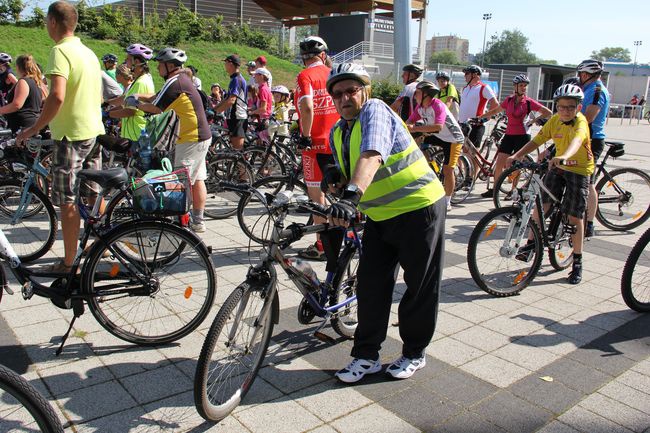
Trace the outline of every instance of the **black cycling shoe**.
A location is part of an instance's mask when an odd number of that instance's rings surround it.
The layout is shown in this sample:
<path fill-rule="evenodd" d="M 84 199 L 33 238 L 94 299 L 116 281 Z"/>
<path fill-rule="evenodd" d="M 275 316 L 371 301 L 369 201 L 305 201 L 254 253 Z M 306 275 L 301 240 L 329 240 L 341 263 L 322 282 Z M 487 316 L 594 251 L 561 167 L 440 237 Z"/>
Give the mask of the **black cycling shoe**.
<path fill-rule="evenodd" d="M 524 262 L 529 262 L 532 257 L 535 247 L 535 242 L 533 241 L 529 241 L 525 246 L 521 247 L 515 257 L 518 260 Z"/>
<path fill-rule="evenodd" d="M 568 279 L 568 283 L 571 284 L 578 284 L 581 282 L 582 276 L 582 263 L 574 263 L 572 269 L 572 270 L 569 274 Z"/>
<path fill-rule="evenodd" d="M 491 188 L 490 188 L 485 191 L 485 192 L 481 194 L 481 197 L 485 198 L 489 198 L 493 197 L 494 193 L 494 190 Z"/>

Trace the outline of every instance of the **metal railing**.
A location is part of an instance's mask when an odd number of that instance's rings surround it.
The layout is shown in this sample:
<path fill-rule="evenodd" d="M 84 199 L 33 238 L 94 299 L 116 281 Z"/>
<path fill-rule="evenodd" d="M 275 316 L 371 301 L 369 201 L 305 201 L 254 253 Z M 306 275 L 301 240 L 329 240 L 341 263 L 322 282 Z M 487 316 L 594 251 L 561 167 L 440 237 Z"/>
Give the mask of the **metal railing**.
<path fill-rule="evenodd" d="M 392 44 L 380 43 L 376 42 L 362 41 L 331 57 L 334 63 L 344 63 L 359 59 L 363 56 L 366 55 L 378 58 L 394 58 L 394 48 Z"/>

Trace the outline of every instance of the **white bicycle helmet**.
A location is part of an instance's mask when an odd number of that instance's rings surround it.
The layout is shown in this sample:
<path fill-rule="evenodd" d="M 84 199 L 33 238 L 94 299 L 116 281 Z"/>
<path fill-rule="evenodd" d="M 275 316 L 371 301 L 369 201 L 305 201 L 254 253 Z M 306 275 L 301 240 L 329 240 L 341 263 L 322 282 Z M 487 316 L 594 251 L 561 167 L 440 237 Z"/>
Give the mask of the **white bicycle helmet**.
<path fill-rule="evenodd" d="M 340 81 L 348 79 L 357 80 L 365 86 L 371 86 L 371 80 L 370 76 L 363 66 L 352 63 L 341 63 L 333 66 L 326 84 L 327 91 L 331 94 L 333 86 Z"/>
<path fill-rule="evenodd" d="M 527 75 L 523 74 L 519 74 L 514 77 L 512 82 L 516 85 L 516 84 L 525 83 L 529 84 L 530 82 L 529 78 Z"/>
<path fill-rule="evenodd" d="M 182 66 L 187 60 L 187 56 L 184 51 L 176 48 L 171 47 L 167 47 L 159 51 L 154 59 L 155 61 L 172 63 L 178 66 Z"/>
<path fill-rule="evenodd" d="M 583 100 L 584 94 L 582 90 L 579 86 L 572 84 L 563 84 L 554 92 L 553 99 L 556 101 L 561 98 L 570 98 L 575 99 L 579 102 Z"/>
<path fill-rule="evenodd" d="M 0 64 L 7 64 L 12 62 L 12 58 L 9 54 L 5 53 L 0 53 Z"/>
<path fill-rule="evenodd" d="M 566 79 L 565 79 L 562 84 L 570 84 L 580 86 L 580 82 L 579 78 L 575 77 L 570 77 Z"/>
<path fill-rule="evenodd" d="M 585 72 L 591 74 L 597 74 L 603 72 L 603 62 L 593 59 L 588 59 L 582 61 L 577 67 L 577 72 Z"/>
<path fill-rule="evenodd" d="M 432 82 L 427 80 L 423 80 L 416 85 L 416 90 L 421 90 L 422 92 L 428 96 L 435 96 L 439 91 L 438 87 Z"/>
<path fill-rule="evenodd" d="M 308 36 L 300 42 L 299 46 L 301 55 L 309 57 L 315 55 L 328 51 L 328 47 L 324 40 L 317 36 Z"/>
<path fill-rule="evenodd" d="M 274 93 L 278 93 L 284 95 L 290 95 L 290 91 L 289 90 L 286 86 L 283 85 L 280 85 L 272 87 L 271 92 Z"/>

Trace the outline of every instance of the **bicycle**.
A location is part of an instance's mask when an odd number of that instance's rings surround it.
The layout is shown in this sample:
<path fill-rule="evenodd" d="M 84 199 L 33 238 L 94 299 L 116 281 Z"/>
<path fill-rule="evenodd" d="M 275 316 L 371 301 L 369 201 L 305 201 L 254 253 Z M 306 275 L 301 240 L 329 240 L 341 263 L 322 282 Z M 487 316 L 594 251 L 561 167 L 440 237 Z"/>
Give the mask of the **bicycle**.
<path fill-rule="evenodd" d="M 63 433 L 63 428 L 54 410 L 47 400 L 31 385 L 21 376 L 3 365 L 0 365 L 0 410 L 3 428 L 9 431 L 40 431 L 44 433 Z M 0 289 L 0 298 L 3 293 Z"/>
<path fill-rule="evenodd" d="M 639 312 L 650 312 L 650 252 L 647 247 L 650 243 L 650 228 L 643 233 L 632 249 L 627 259 L 622 273 L 621 282 L 621 294 L 626 304 L 632 309 Z"/>
<path fill-rule="evenodd" d="M 123 340 L 140 345 L 152 345 L 169 343 L 185 336 L 198 327 L 208 314 L 214 300 L 216 288 L 216 276 L 208 249 L 195 234 L 166 220 L 161 216 L 148 217 L 144 214 L 136 221 L 115 225 L 105 223 L 106 213 L 100 214 L 101 199 L 96 199 L 91 209 L 80 198 L 77 203 L 85 225 L 70 272 L 53 272 L 33 270 L 25 266 L 13 249 L 12 245 L 0 229 L 0 258 L 9 263 L 11 271 L 20 284 L 23 298 L 27 301 L 35 295 L 47 298 L 58 308 L 73 310 L 74 315 L 56 353 L 60 354 L 76 319 L 84 313 L 86 304 L 99 324 L 110 333 Z M 131 184 L 124 168 L 106 170 L 81 170 L 78 175 L 80 179 L 98 183 L 103 191 L 118 190 L 124 192 Z M 0 266 L 0 281 L 5 290 L 12 293 L 7 284 L 4 269 Z M 49 287 L 40 282 L 42 278 L 55 279 Z M 91 235 L 96 238 L 84 256 Z M 186 208 L 175 213 L 187 213 Z M 188 187 L 185 194 L 192 194 Z"/>
<path fill-rule="evenodd" d="M 575 226 L 568 223 L 568 217 L 561 211 L 561 202 L 550 192 L 541 179 L 541 173 L 547 168 L 547 163 L 515 162 L 514 166 L 531 170 L 533 174 L 527 188 L 522 191 L 521 199 L 512 206 L 497 208 L 487 213 L 478 223 L 472 232 L 469 240 L 467 253 L 469 269 L 473 279 L 480 288 L 491 295 L 501 297 L 516 295 L 532 282 L 540 268 L 543 256 L 543 247 L 548 248 L 550 265 L 557 270 L 565 269 L 572 263 L 573 251 L 571 236 L 575 231 Z M 551 200 L 551 207 L 545 215 L 540 194 L 543 190 Z M 533 220 L 532 214 L 536 207 L 539 214 L 540 226 Z M 531 233 L 533 246 L 527 246 L 527 250 L 521 251 L 527 240 Z"/>
<path fill-rule="evenodd" d="M 205 209 L 205 215 L 214 219 L 223 219 L 231 217 L 237 213 L 237 207 L 242 195 L 237 191 L 221 189 L 220 182 L 225 181 L 232 183 L 251 185 L 254 178 L 252 169 L 242 154 L 236 151 L 228 149 L 220 149 L 212 145 L 206 157 L 207 170 L 209 175 L 205 182 L 207 193 L 207 197 Z"/>
<path fill-rule="evenodd" d="M 465 154 L 460 154 L 456 166 L 454 169 L 454 176 L 455 180 L 454 187 L 454 191 L 451 197 L 451 204 L 461 204 L 469 195 L 471 188 L 467 188 L 467 184 L 473 184 L 474 181 L 471 175 L 472 170 L 469 158 Z M 424 148 L 422 152 L 440 181 L 444 183 L 444 175 L 443 171 L 444 159 L 444 150 L 435 144 Z"/>
<path fill-rule="evenodd" d="M 615 231 L 625 231 L 638 227 L 650 218 L 650 176 L 642 170 L 631 167 L 617 168 L 610 171 L 606 168 L 607 159 L 616 158 L 624 155 L 624 143 L 618 142 L 606 142 L 608 149 L 601 162 L 597 165 L 595 178 L 597 182 L 595 188 L 598 195 L 598 206 L 596 214 L 597 220 L 604 226 Z M 500 207 L 504 199 L 502 195 L 505 188 L 503 186 L 507 178 L 515 170 L 511 168 L 505 171 L 495 185 L 495 193 L 493 199 L 495 207 Z M 524 188 L 530 180 L 530 172 L 523 168 Z M 517 200 L 517 193 L 513 193 L 513 200 Z"/>
<path fill-rule="evenodd" d="M 304 298 L 299 309 L 299 321 L 306 324 L 315 316 L 323 320 L 313 334 L 317 338 L 331 343 L 331 338 L 320 332 L 328 322 L 341 337 L 352 338 L 356 327 L 356 265 L 353 261 L 361 244 L 355 228 L 347 230 L 344 246 L 338 258 L 335 271 L 328 273 L 326 281 L 322 284 L 299 271 L 283 254 L 283 249 L 308 234 L 322 232 L 329 229 L 327 224 L 308 226 L 292 223 L 285 229 L 284 223 L 290 207 L 294 207 L 290 194 L 275 199 L 270 206 L 270 211 L 277 216 L 274 222 L 268 253 L 264 254 L 261 263 L 249 269 L 246 279 L 230 294 L 215 318 L 204 342 L 198 362 L 194 382 L 194 396 L 196 408 L 201 416 L 207 420 L 218 421 L 224 418 L 237 407 L 250 389 L 267 352 L 274 324 L 278 323 L 280 310 L 277 286 L 276 263 L 284 270 Z M 324 216 L 326 209 L 319 205 L 303 201 L 297 207 Z"/>

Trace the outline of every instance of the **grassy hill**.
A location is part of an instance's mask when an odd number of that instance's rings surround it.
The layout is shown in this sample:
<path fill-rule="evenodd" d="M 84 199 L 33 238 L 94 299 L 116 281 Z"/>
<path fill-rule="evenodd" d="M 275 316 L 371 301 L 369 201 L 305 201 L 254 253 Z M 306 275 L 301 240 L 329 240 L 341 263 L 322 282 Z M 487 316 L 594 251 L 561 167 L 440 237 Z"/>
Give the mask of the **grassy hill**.
<path fill-rule="evenodd" d="M 239 54 L 243 62 L 254 59 L 260 55 L 265 55 L 268 61 L 268 67 L 272 72 L 274 85 L 284 84 L 291 88 L 294 84 L 297 73 L 301 70 L 300 66 L 273 56 L 262 50 L 234 44 L 223 44 L 211 42 L 199 41 L 178 46 L 188 54 L 188 64 L 194 65 L 198 70 L 198 75 L 202 80 L 204 90 L 208 91 L 211 83 L 217 82 L 224 86 L 228 84 L 229 79 L 224 69 L 222 60 L 228 55 L 234 53 Z M 1 50 L 11 55 L 14 59 L 22 54 L 31 54 L 45 68 L 49 51 L 54 43 L 49 37 L 45 29 L 25 28 L 12 25 L 0 25 L 0 32 Z M 82 41 L 100 58 L 107 53 L 115 53 L 121 61 L 126 49 L 113 41 L 96 40 L 81 35 Z M 152 68 L 152 73 L 157 89 L 162 85 L 163 79 L 158 75 L 154 64 Z M 246 79 L 248 79 L 247 73 L 243 72 Z M 163 47 L 151 47 L 157 49 Z"/>

